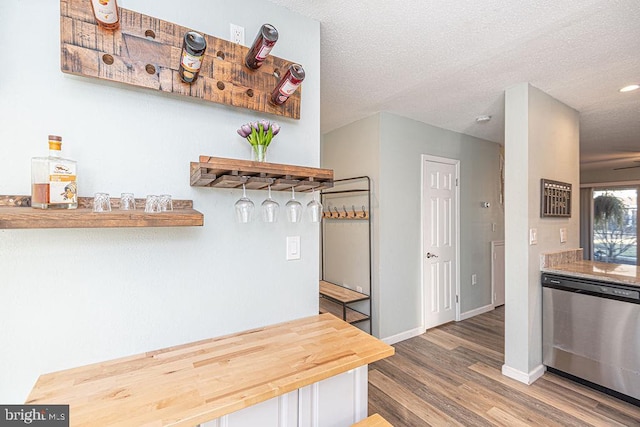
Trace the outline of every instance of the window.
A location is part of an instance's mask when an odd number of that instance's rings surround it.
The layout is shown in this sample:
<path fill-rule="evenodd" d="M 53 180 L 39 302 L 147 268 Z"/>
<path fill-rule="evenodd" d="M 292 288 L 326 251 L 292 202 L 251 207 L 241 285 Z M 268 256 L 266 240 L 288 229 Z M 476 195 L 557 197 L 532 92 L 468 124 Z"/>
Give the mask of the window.
<path fill-rule="evenodd" d="M 638 237 L 637 217 L 638 205 L 638 187 L 621 187 L 619 188 L 599 188 L 593 190 L 593 228 L 592 232 L 593 240 L 593 260 L 611 263 L 638 265 L 637 247 Z"/>

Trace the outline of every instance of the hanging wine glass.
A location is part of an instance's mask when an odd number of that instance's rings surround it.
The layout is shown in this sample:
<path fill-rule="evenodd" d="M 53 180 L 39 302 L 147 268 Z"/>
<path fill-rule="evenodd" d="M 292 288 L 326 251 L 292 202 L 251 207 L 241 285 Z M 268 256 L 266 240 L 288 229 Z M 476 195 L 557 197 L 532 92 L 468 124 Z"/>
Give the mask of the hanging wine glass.
<path fill-rule="evenodd" d="M 279 203 L 272 199 L 271 194 L 271 187 L 269 184 L 268 189 L 268 198 L 262 202 L 262 212 L 263 220 L 266 222 L 272 223 L 277 221 L 277 215 L 279 208 Z"/>
<path fill-rule="evenodd" d="M 301 218 L 302 210 L 303 208 L 301 203 L 295 199 L 295 194 L 294 187 L 292 187 L 292 199 L 286 203 L 286 208 L 287 214 L 289 221 L 295 223 L 300 222 Z"/>
<path fill-rule="evenodd" d="M 316 223 L 320 223 L 323 215 L 323 207 L 321 203 L 317 201 L 315 195 L 316 195 L 315 190 L 312 190 L 312 194 L 313 198 L 307 205 L 307 209 L 311 222 Z"/>
<path fill-rule="evenodd" d="M 248 223 L 251 219 L 252 213 L 254 208 L 254 204 L 246 195 L 245 183 L 243 186 L 243 195 L 235 204 L 236 218 L 238 222 L 243 223 Z"/>

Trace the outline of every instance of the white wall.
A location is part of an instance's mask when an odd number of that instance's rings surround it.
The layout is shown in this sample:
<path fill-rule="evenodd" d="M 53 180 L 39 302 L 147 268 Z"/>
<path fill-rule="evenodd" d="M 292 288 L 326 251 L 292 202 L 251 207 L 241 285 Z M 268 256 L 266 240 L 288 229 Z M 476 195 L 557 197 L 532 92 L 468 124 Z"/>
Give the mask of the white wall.
<path fill-rule="evenodd" d="M 205 217 L 205 227 L 157 229 L 33 230 L 0 230 L 0 403 L 23 403 L 39 374 L 297 318 L 317 313 L 318 225 L 309 223 L 235 224 L 232 207 L 242 191 L 189 187 L 189 163 L 202 155 L 250 159 L 249 145 L 236 134 L 236 129 L 245 122 L 263 117 L 280 122 L 282 130 L 269 148 L 269 160 L 278 163 L 319 166 L 319 50 L 320 24 L 260 0 L 228 2 L 191 1 L 188 6 L 176 1 L 121 0 L 121 6 L 174 22 L 222 38 L 228 38 L 229 21 L 245 27 L 247 43 L 251 43 L 259 26 L 268 21 L 280 31 L 280 38 L 272 54 L 303 64 L 308 75 L 303 85 L 301 120 L 294 120 L 63 74 L 59 64 L 59 2 L 48 0 L 5 0 L 0 3 L 0 55 L 7 60 L 0 70 L 0 194 L 30 194 L 30 157 L 47 154 L 47 134 L 63 135 L 63 153 L 79 162 L 79 194 L 134 192 L 138 197 L 167 191 L 176 198 L 191 199 Z M 302 260 L 285 262 L 285 236 L 301 235 Z M 252 191 L 248 194 L 258 206 L 266 196 L 266 192 Z M 290 197 L 287 192 L 273 195 L 283 206 Z M 27 46 L 30 53 L 15 61 L 19 47 Z M 305 205 L 310 196 L 299 196 Z"/>
<path fill-rule="evenodd" d="M 505 93 L 505 171 L 505 248 L 506 252 L 505 291 L 505 373 L 526 382 L 542 372 L 541 317 L 540 253 L 579 248 L 579 116 L 577 112 L 527 83 L 509 87 Z M 572 187 L 573 215 L 569 218 L 540 218 L 540 182 L 542 178 L 571 183 Z M 532 227 L 537 229 L 538 245 L 529 246 L 529 231 Z M 560 243 L 560 227 L 567 227 L 567 243 Z"/>
<path fill-rule="evenodd" d="M 422 260 L 421 245 L 421 155 L 426 154 L 460 160 L 460 287 L 461 313 L 468 312 L 491 304 L 490 259 L 490 241 L 503 239 L 503 209 L 499 202 L 499 144 L 443 129 L 388 113 L 381 113 L 380 231 L 381 336 L 386 337 L 397 335 L 422 326 L 421 275 Z M 490 209 L 480 207 L 482 201 L 490 202 Z M 471 276 L 477 274 L 477 285 L 471 285 Z M 491 223 L 497 223 L 496 231 L 492 232 Z"/>
<path fill-rule="evenodd" d="M 423 326 L 421 292 L 420 202 L 421 192 L 421 154 L 461 159 L 461 248 L 461 291 L 462 311 L 467 312 L 491 304 L 490 261 L 490 241 L 503 239 L 503 209 L 499 202 L 499 146 L 494 143 L 432 126 L 388 113 L 380 113 L 323 135 L 322 164 L 335 169 L 337 176 L 353 176 L 364 173 L 374 177 L 374 274 L 374 333 L 383 339 L 405 337 Z M 471 286 L 472 273 L 478 274 L 478 285 Z M 491 202 L 491 209 L 481 208 L 481 201 Z M 497 223 L 496 231 L 492 232 L 491 223 Z"/>

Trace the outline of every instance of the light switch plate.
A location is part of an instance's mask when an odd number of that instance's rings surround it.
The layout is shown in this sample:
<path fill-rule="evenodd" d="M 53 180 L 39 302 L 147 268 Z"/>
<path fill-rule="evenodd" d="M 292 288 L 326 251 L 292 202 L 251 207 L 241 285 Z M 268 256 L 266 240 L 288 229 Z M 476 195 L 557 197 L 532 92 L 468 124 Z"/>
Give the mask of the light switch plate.
<path fill-rule="evenodd" d="M 537 229 L 535 228 L 531 228 L 530 231 L 530 245 L 536 245 L 537 243 Z"/>
<path fill-rule="evenodd" d="M 287 236 L 286 241 L 286 260 L 298 260 L 301 258 L 300 251 L 300 236 Z"/>
<path fill-rule="evenodd" d="M 566 243 L 567 239 L 567 229 L 566 227 L 562 227 L 561 229 L 560 227 L 560 242 L 562 243 Z"/>

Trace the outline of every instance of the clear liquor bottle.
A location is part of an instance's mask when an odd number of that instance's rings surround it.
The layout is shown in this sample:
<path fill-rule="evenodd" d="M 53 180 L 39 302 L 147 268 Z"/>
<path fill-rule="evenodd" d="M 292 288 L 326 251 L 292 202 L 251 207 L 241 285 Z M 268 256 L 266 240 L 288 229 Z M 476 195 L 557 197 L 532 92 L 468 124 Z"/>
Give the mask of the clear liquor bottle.
<path fill-rule="evenodd" d="M 76 161 L 67 159 L 61 157 L 61 151 L 62 137 L 49 134 L 49 157 L 36 157 L 32 158 L 32 196 L 31 205 L 33 208 L 48 209 L 74 209 L 78 207 L 77 198 L 77 187 L 76 174 L 77 168 Z"/>

